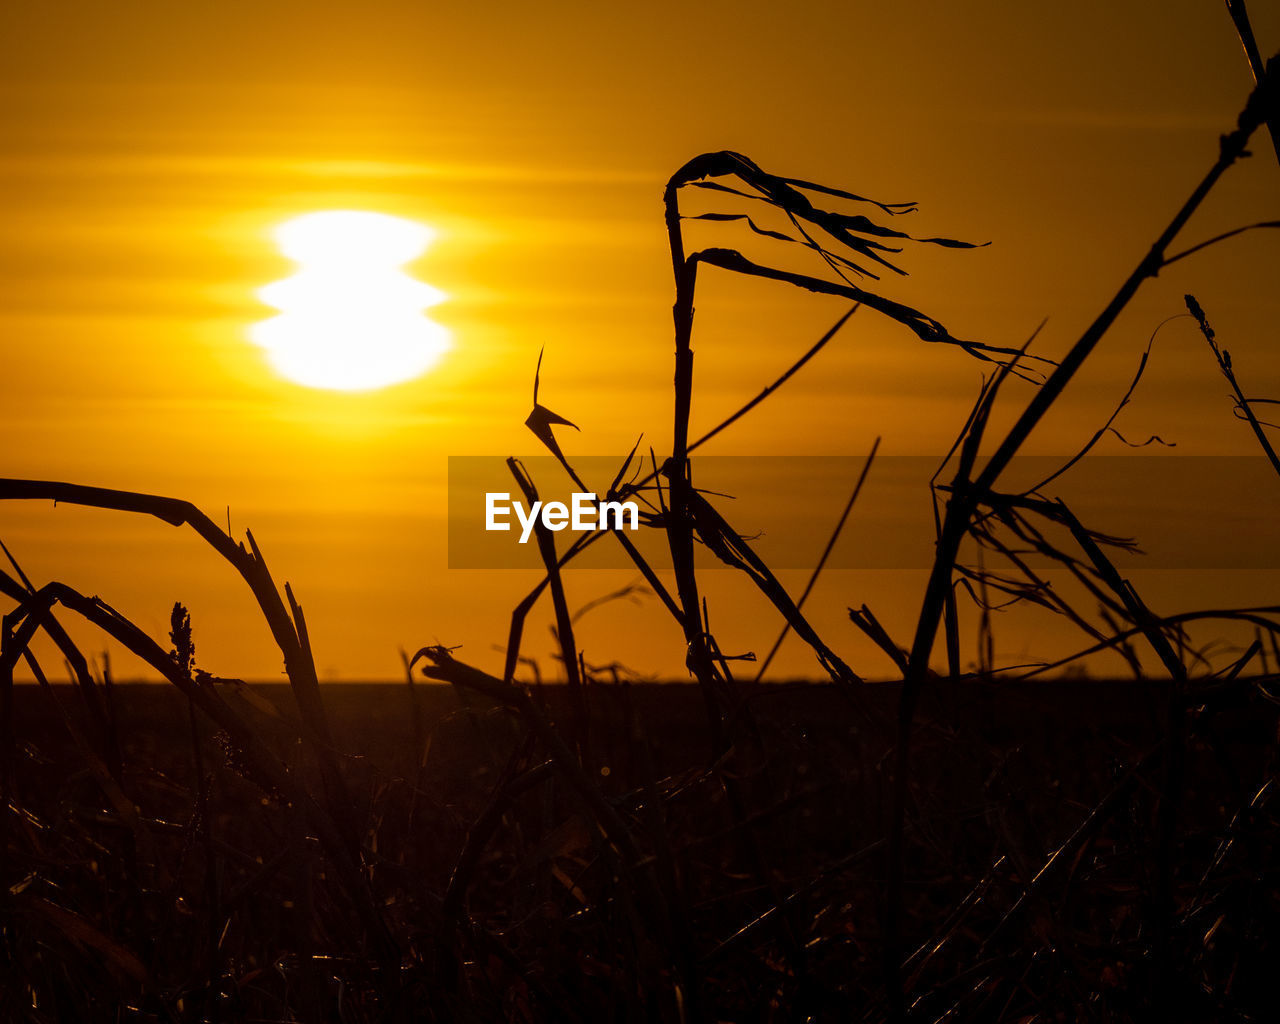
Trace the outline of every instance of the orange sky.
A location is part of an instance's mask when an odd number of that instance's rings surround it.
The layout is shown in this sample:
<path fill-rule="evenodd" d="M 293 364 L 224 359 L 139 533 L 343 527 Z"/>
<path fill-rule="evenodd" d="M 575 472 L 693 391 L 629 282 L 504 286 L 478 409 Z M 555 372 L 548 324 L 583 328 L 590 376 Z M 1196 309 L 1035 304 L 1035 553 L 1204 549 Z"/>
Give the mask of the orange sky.
<path fill-rule="evenodd" d="M 961 336 L 1016 345 L 1047 315 L 1043 352 L 1060 353 L 1099 310 L 1207 168 L 1251 86 L 1246 63 L 1221 4 L 790 4 L 478 6 L 466 11 L 416 3 L 7 4 L 0 74 L 7 129 L 0 138 L 2 475 L 64 480 L 181 496 L 258 538 L 279 580 L 290 579 L 306 609 L 324 678 L 394 678 L 400 647 L 459 643 L 470 660 L 494 666 L 511 607 L 532 583 L 524 573 L 447 571 L 444 556 L 445 465 L 448 455 L 533 453 L 538 447 L 523 426 L 537 354 L 544 346 L 543 401 L 583 428 L 565 441 L 572 453 L 623 454 L 641 431 L 659 449 L 669 443 L 672 297 L 660 201 L 664 179 L 696 152 L 735 148 L 770 170 L 922 205 L 908 229 L 993 243 L 982 250 L 912 250 L 888 294 L 921 307 Z M 412 272 L 450 295 L 432 314 L 453 331 L 454 347 L 435 371 L 414 382 L 359 396 L 307 390 L 273 376 L 245 330 L 270 314 L 254 290 L 291 272 L 267 232 L 293 213 L 345 206 L 425 220 L 441 236 Z M 273 679 L 280 664 L 237 579 L 191 536 L 108 512 L 0 506 L 0 535 L 37 583 L 57 578 L 107 600 L 162 640 L 174 599 L 191 606 L 201 665 L 215 673 Z M 716 445 L 717 453 L 862 454 L 880 434 L 886 454 L 944 452 L 974 396 L 982 366 L 867 313 L 818 362 Z M 1259 231 L 1177 265 L 1143 289 L 1030 449 L 1067 453 L 1088 437 L 1116 402 L 1150 332 L 1194 290 L 1254 395 L 1280 395 L 1275 238 Z M 732 412 L 819 335 L 842 303 L 704 273 L 699 299 L 694 434 Z M 1252 453 L 1203 342 L 1187 320 L 1162 334 L 1150 374 L 1120 427 L 1177 440 L 1179 454 Z M 813 597 L 814 618 L 857 671 L 887 672 L 852 635 L 843 608 L 869 602 L 903 635 L 918 605 L 922 574 L 842 571 L 827 578 Z M 654 603 L 601 609 L 582 625 L 589 661 L 621 660 L 644 672 L 670 673 L 682 662 L 680 633 Z M 1251 160 L 1231 172 L 1186 233 L 1187 244 L 1276 213 L 1280 172 L 1262 135 Z M 725 649 L 766 649 L 777 629 L 727 572 L 707 578 Z M 1272 577 L 1151 574 L 1164 601 L 1252 599 Z M 572 597 L 587 602 L 632 577 L 595 571 L 572 577 Z M 1257 3 L 1251 14 L 1264 53 L 1280 45 L 1280 11 Z M 698 237 L 769 253 L 733 225 L 715 224 Z M 811 671 L 798 648 L 779 661 L 780 671 Z M 1026 387 L 1008 392 L 1005 419 L 1028 399 Z M 535 629 L 528 652 L 545 657 L 550 641 Z M 1031 643 L 1017 627 L 1006 634 L 1011 652 Z"/>

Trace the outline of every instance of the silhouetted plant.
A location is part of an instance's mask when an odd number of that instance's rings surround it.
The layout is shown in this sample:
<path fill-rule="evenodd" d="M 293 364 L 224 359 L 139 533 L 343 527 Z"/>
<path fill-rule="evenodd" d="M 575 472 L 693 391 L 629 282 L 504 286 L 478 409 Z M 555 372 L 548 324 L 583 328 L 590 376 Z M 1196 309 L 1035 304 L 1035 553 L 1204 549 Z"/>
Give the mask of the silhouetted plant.
<path fill-rule="evenodd" d="M 1143 375 L 1151 343 L 1117 409 L 1076 455 L 1030 490 L 1000 488 L 1010 462 L 1147 277 L 1230 233 L 1171 257 L 1165 253 L 1204 197 L 1276 108 L 1276 75 L 1259 72 L 1259 84 L 1210 171 L 1112 300 L 1059 365 L 1017 350 L 957 339 L 941 323 L 870 286 L 914 238 L 876 221 L 915 209 L 767 172 L 739 153 L 704 153 L 672 176 L 664 195 L 675 281 L 676 375 L 671 459 L 627 455 L 605 496 L 641 498 L 647 525 L 664 531 L 673 557 L 674 594 L 623 533 L 611 531 L 685 635 L 688 664 L 705 697 L 712 756 L 664 769 L 625 673 L 582 657 L 564 570 L 600 533 L 558 549 L 549 530 L 536 534 L 545 577 L 513 611 L 502 677 L 482 672 L 435 643 L 406 658 L 413 751 L 403 773 L 343 754 L 318 683 L 305 618 L 289 584 L 279 590 L 251 534 L 240 544 L 186 501 L 61 483 L 0 479 L 0 500 L 49 500 L 142 514 L 192 529 L 244 578 L 284 660 L 297 717 L 244 684 L 197 670 L 190 614 L 174 603 L 167 649 L 106 603 L 58 582 L 35 586 L 10 555 L 0 590 L 14 605 L 0 626 L 0 728 L 5 814 L 0 1017 L 34 1021 L 128 1014 L 139 1020 L 263 1019 L 580 1021 L 1153 1019 L 1258 1017 L 1274 954 L 1276 713 L 1260 755 L 1217 730 L 1236 707 L 1253 714 L 1276 703 L 1266 646 L 1280 663 L 1280 606 L 1158 614 L 1107 554 L 1134 543 L 1090 528 L 1046 489 L 1106 437 Z M 898 644 L 866 603 L 848 615 L 903 677 L 899 689 L 866 685 L 802 614 L 821 562 L 797 601 L 692 477 L 689 454 L 742 418 L 816 356 L 863 305 L 901 323 L 924 341 L 956 346 L 994 368 L 933 481 L 937 548 L 911 645 Z M 691 443 L 694 295 L 701 265 L 848 299 L 856 304 L 783 374 L 716 427 Z M 802 637 L 841 692 L 841 714 L 819 713 L 796 735 L 767 702 L 823 694 L 822 688 L 762 688 L 739 680 L 714 635 L 692 560 L 695 540 L 746 576 L 780 612 L 782 634 Z M 1005 707 L 1037 692 L 994 681 L 1005 669 L 1021 683 L 1101 651 L 1115 651 L 1141 678 L 1132 691 L 1149 700 L 1141 649 L 1164 667 L 1156 725 L 1112 737 L 1090 722 L 1083 749 L 1045 753 L 1062 736 Z M 107 670 L 100 685 L 58 618 L 71 612 L 131 652 L 182 696 L 190 716 L 191 758 L 163 771 L 140 755 L 114 713 Z M 1006 668 L 995 663 L 991 616 L 1013 603 L 1065 618 L 1088 637 L 1089 647 L 1061 661 Z M 524 624 L 543 591 L 550 592 L 568 699 L 517 680 Z M 15 673 L 22 663 L 34 678 L 82 771 L 58 773 L 16 730 Z M 685 249 L 684 219 L 736 225 L 816 260 L 820 276 L 749 259 L 734 248 Z M 463 692 L 471 758 L 431 760 L 448 724 L 425 722 L 413 672 Z M 1189 639 L 1192 626 L 1210 622 L 1253 630 L 1254 641 L 1219 670 Z M 994 406 L 1010 376 L 1037 379 L 1049 373 L 1008 434 L 988 438 Z M 1277 471 L 1280 462 L 1199 305 L 1187 298 L 1237 404 Z M 574 424 L 540 403 L 541 356 L 527 426 L 585 492 L 553 429 Z M 68 664 L 80 707 L 66 708 L 32 649 L 43 632 Z M 978 673 L 961 672 L 958 594 L 975 602 L 982 626 Z M 750 210 L 682 214 L 681 194 L 692 189 L 780 216 L 791 230 L 775 230 Z M 1030 556 L 1059 567 L 1097 606 L 1096 614 L 1055 587 Z M 940 625 L 946 635 L 947 686 L 937 686 L 930 659 Z M 913 769 L 912 744 L 927 749 L 940 780 L 930 788 Z M 1208 796 L 1196 771 L 1216 764 L 1228 781 Z M 538 493 L 523 465 L 508 466 L 529 503 Z M 986 729 L 985 715 L 1015 723 L 1012 741 Z M 830 552 L 859 494 L 860 479 L 831 536 Z M 965 705 L 995 694 L 965 726 Z M 1066 774 L 1081 774 L 1077 796 L 1066 797 Z M 965 543 L 977 544 L 977 565 L 960 557 Z M 1242 5 L 1231 9 L 1249 50 Z M 908 869 L 930 882 L 908 892 Z"/>

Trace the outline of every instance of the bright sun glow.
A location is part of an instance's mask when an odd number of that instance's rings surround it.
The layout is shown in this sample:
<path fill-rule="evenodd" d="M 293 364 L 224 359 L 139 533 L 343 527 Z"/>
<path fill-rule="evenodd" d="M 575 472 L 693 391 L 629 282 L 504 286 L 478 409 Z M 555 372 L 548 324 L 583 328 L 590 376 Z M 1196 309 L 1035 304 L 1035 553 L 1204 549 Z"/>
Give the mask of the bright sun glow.
<path fill-rule="evenodd" d="M 449 346 L 448 330 L 424 316 L 423 310 L 445 298 L 442 292 L 412 278 L 400 268 L 423 252 L 435 235 L 427 226 L 384 214 L 353 211 L 326 211 L 302 215 L 281 225 L 273 234 L 281 252 L 301 267 L 295 275 L 259 289 L 258 297 L 281 314 L 251 327 L 250 338 L 266 350 L 270 363 L 283 377 L 310 387 L 348 391 L 370 390 L 415 378 L 433 366 Z"/>

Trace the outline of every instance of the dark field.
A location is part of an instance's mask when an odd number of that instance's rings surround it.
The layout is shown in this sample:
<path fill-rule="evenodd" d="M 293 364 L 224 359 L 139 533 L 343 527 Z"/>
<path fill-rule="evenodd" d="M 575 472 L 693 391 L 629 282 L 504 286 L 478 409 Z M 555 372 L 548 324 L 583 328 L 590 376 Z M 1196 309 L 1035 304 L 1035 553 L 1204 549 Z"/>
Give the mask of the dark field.
<path fill-rule="evenodd" d="M 1146 281 L 1168 266 L 1245 228 L 1182 249 L 1181 230 L 1262 126 L 1276 130 L 1280 73 L 1250 59 L 1257 85 L 1164 230 L 1060 360 L 1020 348 L 965 340 L 925 313 L 866 288 L 908 247 L 976 248 L 974 241 L 912 235 L 881 222 L 916 210 L 767 170 L 737 151 L 704 152 L 677 169 L 661 193 L 674 279 L 671 457 L 632 449 L 603 499 L 640 499 L 672 567 L 661 574 L 619 530 L 586 532 L 567 544 L 545 520 L 533 529 L 544 577 L 511 611 L 502 675 L 487 675 L 437 643 L 406 659 L 406 685 L 319 686 L 307 622 L 290 584 L 278 585 L 252 533 L 239 538 L 184 499 L 49 480 L 0 479 L 0 500 L 50 502 L 145 516 L 194 531 L 242 580 L 276 644 L 289 686 L 257 687 L 212 678 L 198 668 L 189 611 L 174 603 L 167 645 L 102 602 L 58 580 L 33 583 L 11 555 L 0 589 L 12 603 L 0 630 L 0 779 L 5 807 L 0 1022 L 617 1022 L 621 1024 L 1250 1021 L 1280 1021 L 1274 966 L 1280 953 L 1275 793 L 1280 606 L 1153 611 L 1116 562 L 1138 543 L 1088 526 L 1057 496 L 1056 483 L 1106 438 L 1142 380 L 1158 325 L 1109 418 L 1083 428 L 1080 447 L 1037 484 L 1011 483 L 1005 472 Z M 692 455 L 788 382 L 862 309 L 978 361 L 982 384 L 931 484 L 933 560 L 914 627 L 895 640 L 865 603 L 848 618 L 896 667 L 901 684 L 867 684 L 823 641 L 803 611 L 878 455 L 875 440 L 803 592 L 792 595 L 728 518 L 724 496 L 694 483 Z M 843 298 L 848 310 L 758 394 L 700 436 L 692 432 L 696 285 L 716 272 Z M 683 635 L 668 664 L 684 664 L 697 686 L 631 686 L 583 658 L 570 602 L 561 570 L 609 533 Z M 699 547 L 738 573 L 778 614 L 769 636 L 806 643 L 829 684 L 762 687 L 737 682 L 744 658 L 720 649 L 699 580 Z M 1081 630 L 1090 646 L 1063 661 L 997 666 L 993 615 L 1017 603 Z M 799 244 L 821 277 L 684 237 L 689 220 L 742 222 L 768 241 Z M 1182 300 L 1271 469 L 1280 463 L 1252 394 L 1196 297 Z M 168 686 L 113 687 L 104 661 L 98 674 L 59 620 L 65 612 L 127 650 Z M 524 628 L 544 594 L 563 688 L 524 687 Z M 541 355 L 526 425 L 580 493 L 589 490 L 555 436 L 578 410 L 540 405 Z M 1054 671 L 1081 673 L 1100 651 L 1117 653 L 1143 681 L 1157 662 L 1165 682 L 1032 682 Z M 54 689 L 30 644 L 41 633 L 56 647 L 77 686 Z M 749 200 L 751 211 L 694 213 L 693 193 Z M 1001 388 L 1018 379 L 1036 389 L 1006 428 Z M 518 458 L 505 465 L 528 508 L 541 486 Z M 20 664 L 42 686 L 14 687 Z M 786 231 L 755 224 L 762 210 Z M 1170 501 L 1171 520 L 1193 507 Z"/>
<path fill-rule="evenodd" d="M 562 687 L 532 693 L 558 731 L 579 737 L 597 804 L 535 746 L 522 719 L 478 696 L 440 685 L 324 686 L 342 780 L 328 779 L 302 743 L 289 687 L 217 688 L 325 807 L 340 784 L 350 792 L 354 875 L 317 836 L 307 812 L 275 792 L 228 737 L 199 717 L 197 753 L 187 699 L 169 686 L 113 686 L 107 705 L 110 735 L 100 736 L 75 689 L 14 688 L 16 743 L 6 847 L 4 1020 L 619 1020 L 881 1020 L 885 1014 L 882 945 L 889 785 L 898 685 L 747 687 L 728 726 L 729 751 L 713 764 L 703 697 L 695 686 L 589 685 L 587 729 L 581 731 Z M 1271 801 L 1278 710 L 1252 682 L 1193 685 L 1181 797 L 1172 823 L 1158 813 L 1166 771 L 1167 690 L 1158 684 L 1084 682 L 1007 685 L 940 681 L 926 689 L 916 727 L 904 863 L 903 929 L 912 1019 L 1029 1020 L 1274 1019 L 1276 822 Z"/>

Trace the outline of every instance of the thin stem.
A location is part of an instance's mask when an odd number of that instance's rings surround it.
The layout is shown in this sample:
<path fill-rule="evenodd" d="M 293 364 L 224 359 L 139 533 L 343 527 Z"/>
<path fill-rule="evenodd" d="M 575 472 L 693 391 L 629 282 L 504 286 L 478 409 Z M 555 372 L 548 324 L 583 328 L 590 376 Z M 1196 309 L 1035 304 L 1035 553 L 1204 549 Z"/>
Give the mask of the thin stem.
<path fill-rule="evenodd" d="M 1276 473 L 1280 476 L 1280 460 L 1257 417 L 1252 410 L 1251 403 L 1244 395 L 1234 374 L 1230 354 L 1220 349 L 1216 341 L 1216 336 L 1203 310 L 1193 295 L 1187 294 L 1184 299 L 1191 314 L 1196 320 L 1213 353 L 1221 372 L 1231 386 L 1235 395 L 1237 406 L 1245 417 Z"/>
<path fill-rule="evenodd" d="M 691 412 L 693 372 L 693 353 L 691 345 L 697 272 L 697 260 L 685 258 L 678 202 L 679 181 L 674 177 L 667 185 L 664 196 L 665 212 L 676 287 L 676 299 L 673 309 L 675 345 L 673 448 L 669 471 L 670 508 L 667 523 L 667 532 L 682 613 L 682 625 L 687 647 L 687 664 L 703 689 L 716 747 L 721 747 L 722 712 L 714 692 L 716 676 L 703 625 L 694 562 L 691 505 L 692 487 L 688 457 L 688 431 Z"/>
<path fill-rule="evenodd" d="M 797 612 L 801 612 L 827 562 L 832 551 L 840 536 L 868 475 L 869 470 L 878 450 L 881 438 L 877 437 L 865 462 L 849 499 L 845 506 L 829 539 L 796 605 Z M 755 683 L 761 680 L 791 629 L 791 623 L 787 620 L 756 675 Z"/>

